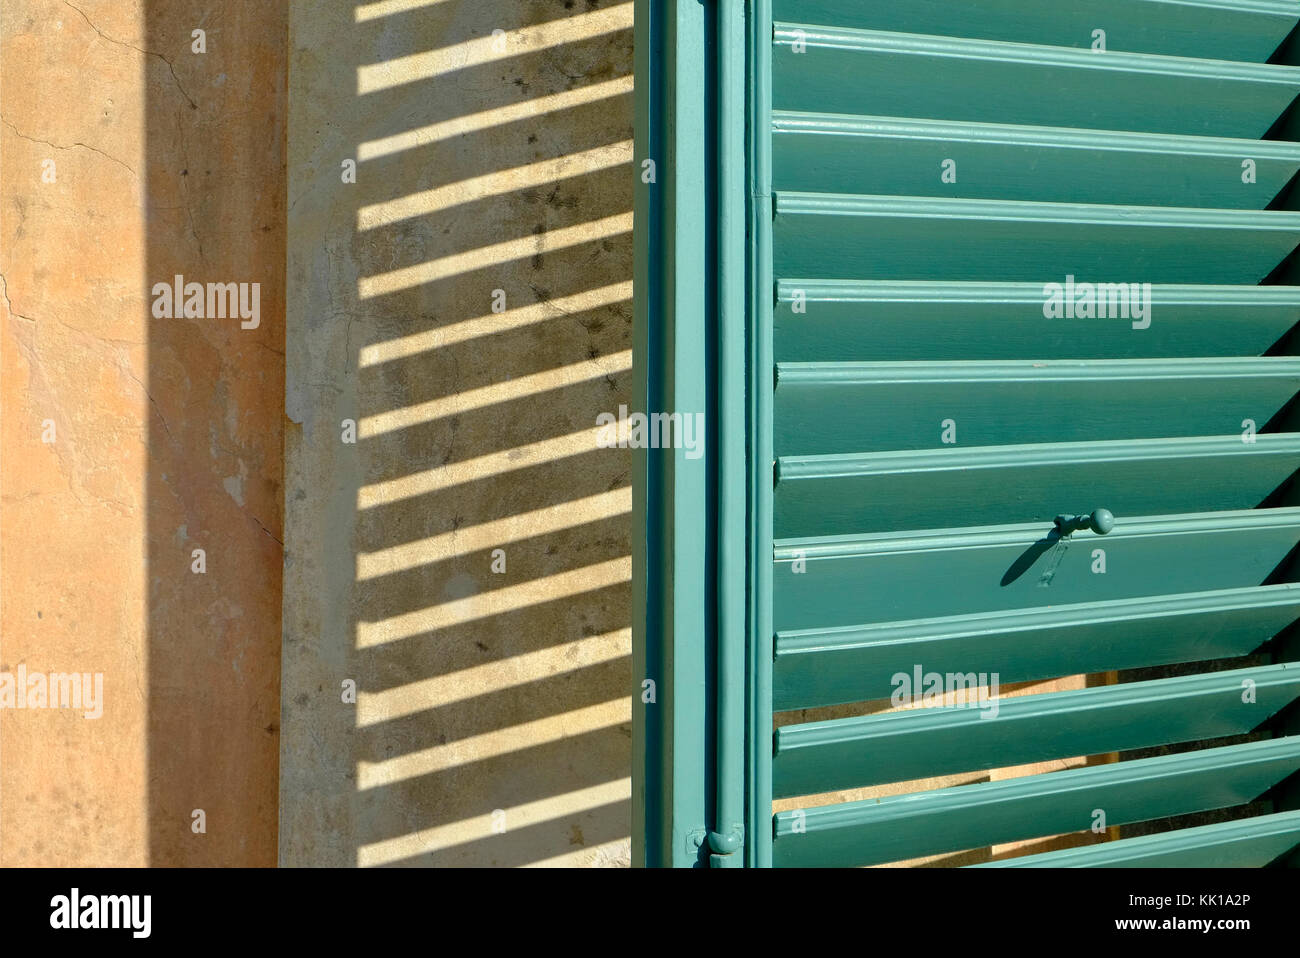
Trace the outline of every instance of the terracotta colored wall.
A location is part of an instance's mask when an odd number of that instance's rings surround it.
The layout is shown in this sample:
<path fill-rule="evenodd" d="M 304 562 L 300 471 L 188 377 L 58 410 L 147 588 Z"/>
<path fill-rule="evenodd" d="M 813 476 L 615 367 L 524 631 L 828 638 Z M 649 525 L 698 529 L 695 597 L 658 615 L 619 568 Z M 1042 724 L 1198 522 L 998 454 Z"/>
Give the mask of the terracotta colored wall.
<path fill-rule="evenodd" d="M 596 416 L 629 401 L 631 334 L 631 3 L 612 0 L 388 0 L 363 4 L 294 5 L 291 26 L 285 581 L 280 845 L 282 864 L 438 865 L 627 864 L 630 821 L 630 452 L 596 448 Z M 342 163 L 357 159 L 356 183 L 343 182 Z M 343 420 L 358 424 L 356 443 L 343 442 Z M 348 679 L 358 687 L 356 704 L 342 700 Z M 504 550 L 505 571 L 492 570 L 496 549 Z"/>
<path fill-rule="evenodd" d="M 63 710 L 0 710 L 0 864 L 274 864 L 332 864 L 626 864 L 629 832 L 629 453 L 596 448 L 595 418 L 627 401 L 631 336 L 631 3 L 602 0 L 306 2 L 161 0 L 7 0 L 0 15 L 0 319 L 0 668 L 104 673 L 105 715 L 92 721 Z M 150 288 L 179 272 L 192 282 L 260 282 L 261 326 L 244 331 L 235 319 L 152 317 Z M 192 549 L 206 549 L 206 574 L 191 572 Z M 341 181 L 342 160 L 358 160 L 357 182 Z M 193 29 L 206 30 L 207 53 L 191 52 Z M 356 443 L 341 441 L 341 420 L 357 422 Z M 191 810 L 205 810 L 206 834 L 191 831 Z M 342 681 L 357 683 L 358 701 L 342 702 Z M 44 160 L 55 161 L 55 181 L 41 182 Z"/>
<path fill-rule="evenodd" d="M 64 710 L 0 710 L 0 864 L 275 864 L 280 612 L 285 216 L 284 155 L 286 4 L 272 2 L 220 3 L 174 0 L 6 0 L 0 13 L 0 270 L 3 274 L 0 381 L 0 668 L 104 673 L 104 715 L 93 721 Z M 246 331 L 233 319 L 152 317 L 150 287 L 178 273 L 195 282 L 260 282 L 261 326 Z M 207 53 L 190 51 L 194 28 L 206 29 Z M 206 550 L 206 574 L 190 571 L 194 548 Z M 206 813 L 206 834 L 191 830 L 193 809 Z M 46 419 L 54 422 L 55 442 L 41 442 Z M 46 160 L 54 161 L 55 181 L 41 180 Z"/>

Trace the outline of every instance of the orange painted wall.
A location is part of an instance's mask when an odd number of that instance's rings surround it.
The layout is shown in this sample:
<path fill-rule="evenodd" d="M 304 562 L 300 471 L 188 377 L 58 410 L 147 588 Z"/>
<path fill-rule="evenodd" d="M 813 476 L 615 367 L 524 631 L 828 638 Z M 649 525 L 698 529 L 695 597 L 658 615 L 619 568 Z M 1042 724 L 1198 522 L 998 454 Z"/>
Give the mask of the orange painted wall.
<path fill-rule="evenodd" d="M 0 865 L 271 865 L 276 861 L 284 349 L 286 3 L 213 4 L 186 0 L 7 0 L 0 15 L 0 403 L 0 671 L 78 671 L 104 675 L 104 716 L 91 720 L 67 709 L 0 710 Z M 153 317 L 150 288 L 178 273 L 193 281 L 260 283 L 260 324 L 244 330 L 236 319 Z M 206 550 L 206 573 L 192 572 L 193 549 Z M 206 53 L 192 52 L 192 30 L 205 30 Z M 191 827 L 195 809 L 205 812 L 205 833 Z"/>

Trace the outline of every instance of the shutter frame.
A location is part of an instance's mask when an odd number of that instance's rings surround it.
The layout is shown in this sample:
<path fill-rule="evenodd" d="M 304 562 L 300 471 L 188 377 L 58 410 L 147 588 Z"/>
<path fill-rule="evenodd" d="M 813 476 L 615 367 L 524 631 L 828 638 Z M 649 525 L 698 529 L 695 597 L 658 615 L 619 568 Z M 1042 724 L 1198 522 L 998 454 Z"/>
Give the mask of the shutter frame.
<path fill-rule="evenodd" d="M 994 0 L 978 10 L 952 0 L 861 7 L 833 0 L 637 1 L 637 167 L 656 158 L 659 182 L 636 184 L 637 400 L 644 411 L 707 412 L 707 454 L 695 463 L 673 450 L 636 451 L 634 678 L 660 676 L 658 704 L 634 703 L 634 861 L 712 867 L 880 863 L 1086 829 L 1070 801 L 1115 803 L 1111 826 L 1271 799 L 1275 813 L 992 863 L 1009 867 L 1272 862 L 1298 848 L 1297 650 L 1287 636 L 1300 617 L 1300 431 L 1295 409 L 1300 363 L 1288 349 L 1300 312 L 1298 263 L 1300 212 L 1291 207 L 1300 143 L 1259 137 L 1292 129 L 1300 66 L 1287 64 L 1300 6 L 1276 0 L 1103 0 L 1115 52 L 1093 53 L 1078 35 L 1034 37 L 1040 21 L 1068 34 L 1084 14 Z M 999 655 L 1011 682 L 1235 658 L 1263 649 L 1270 664 L 1230 663 L 1185 675 L 1006 699 L 1008 722 L 986 725 L 951 706 L 773 726 L 778 713 L 888 697 L 888 670 L 937 656 L 959 672 Z M 1191 744 L 1194 751 L 773 814 L 778 799 L 1087 754 Z M 1085 283 L 1139 279 L 1161 311 L 1157 328 L 1051 326 L 1043 287 L 1076 275 Z M 951 446 L 916 437 L 917 423 L 965 403 L 964 441 Z M 957 189 L 929 184 L 908 165 L 951 152 L 971 167 Z M 1094 546 L 1148 566 L 1102 582 L 1086 577 Z M 1053 518 L 1106 506 L 1118 524 L 1054 534 Z M 892 814 L 920 810 L 941 838 L 893 839 Z M 1054 82 L 1112 94 L 1060 112 Z M 1244 154 L 1256 161 L 1253 193 L 1225 186 Z M 1231 699 L 1248 680 L 1261 691 L 1258 711 L 1236 711 Z M 1243 415 L 1260 430 L 1243 444 L 1231 420 Z M 1207 24 L 1219 24 L 1217 59 L 1205 59 Z M 1213 740 L 1250 733 L 1265 738 L 1232 746 Z M 1018 407 L 1038 409 L 1039 421 L 1016 423 Z M 1040 160 L 1032 175 L 1010 180 L 1019 164 Z"/>

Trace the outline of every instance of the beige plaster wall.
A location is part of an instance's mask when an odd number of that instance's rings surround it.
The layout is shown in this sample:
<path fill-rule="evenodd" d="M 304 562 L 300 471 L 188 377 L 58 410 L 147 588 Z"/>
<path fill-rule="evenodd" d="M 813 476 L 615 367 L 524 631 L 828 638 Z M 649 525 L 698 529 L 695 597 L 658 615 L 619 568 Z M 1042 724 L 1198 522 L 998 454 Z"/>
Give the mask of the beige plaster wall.
<path fill-rule="evenodd" d="M 293 4 L 290 25 L 286 486 L 280 860 L 285 865 L 622 865 L 629 860 L 630 677 L 630 453 L 596 448 L 595 416 L 628 401 L 631 362 L 632 4 L 613 0 L 383 0 L 367 3 Z M 355 182 L 343 181 L 348 159 L 356 162 Z"/>
<path fill-rule="evenodd" d="M 104 673 L 105 714 L 91 721 L 66 710 L 0 710 L 0 864 L 273 864 L 344 864 L 625 864 L 629 855 L 629 453 L 595 448 L 595 416 L 627 402 L 631 309 L 631 3 L 582 1 L 197 2 L 192 0 L 10 0 L 0 13 L 0 453 L 0 668 Z M 259 282 L 262 322 L 151 317 L 151 286 L 178 273 L 197 282 Z M 206 573 L 192 572 L 192 549 L 206 550 Z M 190 50 L 194 28 L 206 30 L 206 53 Z M 356 183 L 342 182 L 345 159 L 358 161 Z M 344 419 L 356 422 L 356 442 L 342 441 Z M 206 832 L 192 830 L 194 809 L 204 810 Z"/>
<path fill-rule="evenodd" d="M 97 720 L 66 710 L 0 710 L 0 865 L 275 864 L 281 549 L 286 5 L 274 2 L 211 3 L 194 0 L 7 0 L 0 7 L 0 413 L 0 670 L 102 672 L 105 708 Z M 150 288 L 178 273 L 190 281 L 260 283 L 260 326 L 246 331 L 233 319 L 152 317 Z M 192 30 L 206 30 L 206 53 L 192 51 Z M 195 548 L 206 550 L 206 573 L 191 571 Z M 203 810 L 205 831 L 195 831 L 194 810 Z"/>

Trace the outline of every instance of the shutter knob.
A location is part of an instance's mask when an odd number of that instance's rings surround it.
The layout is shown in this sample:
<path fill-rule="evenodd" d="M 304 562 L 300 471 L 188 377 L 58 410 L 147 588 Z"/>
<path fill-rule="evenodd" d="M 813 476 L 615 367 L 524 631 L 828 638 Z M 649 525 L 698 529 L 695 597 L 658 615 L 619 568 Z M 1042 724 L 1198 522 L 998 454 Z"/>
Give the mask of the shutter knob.
<path fill-rule="evenodd" d="M 1074 516 L 1060 515 L 1056 517 L 1055 524 L 1058 531 L 1062 536 L 1069 536 L 1072 532 L 1087 528 L 1100 535 L 1108 534 L 1114 527 L 1115 521 L 1113 514 L 1105 508 L 1098 508 L 1089 515 L 1078 515 Z"/>

